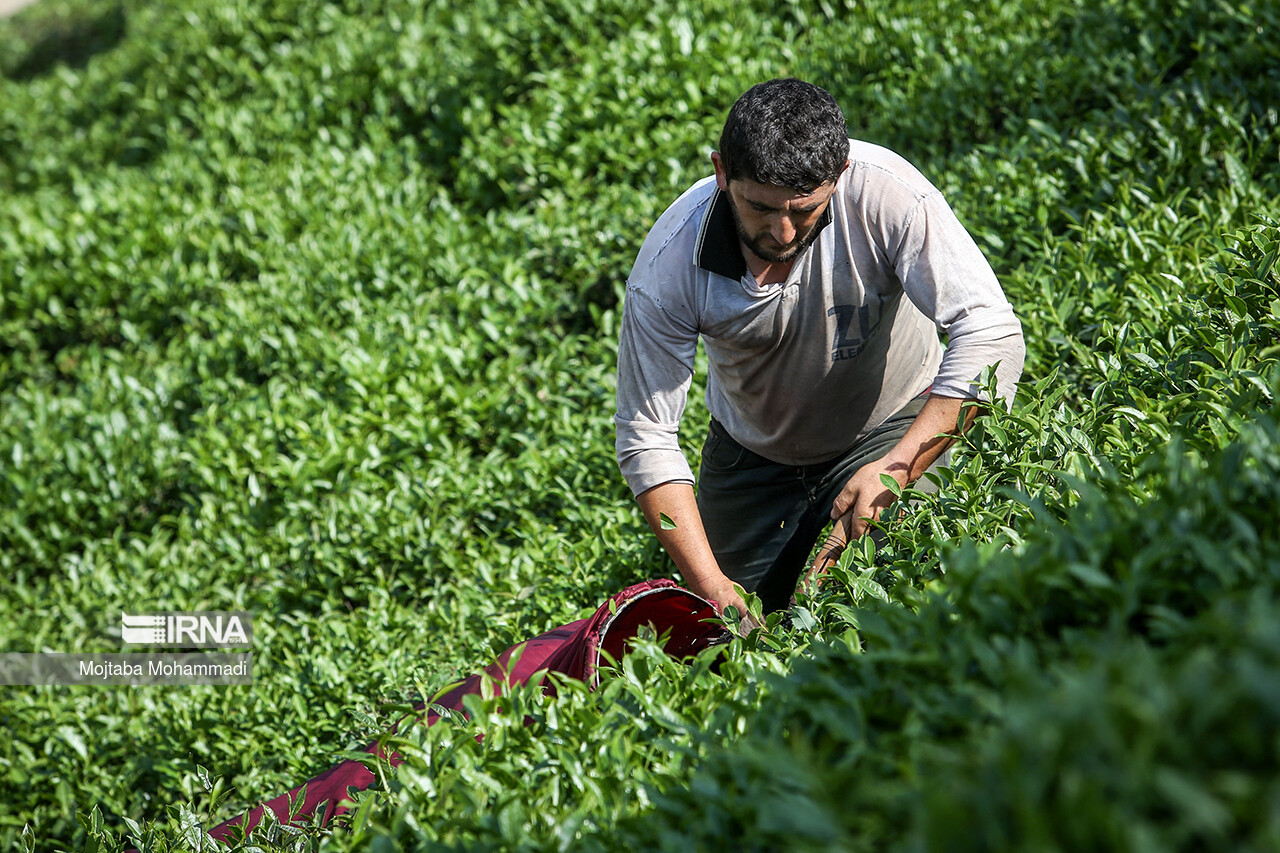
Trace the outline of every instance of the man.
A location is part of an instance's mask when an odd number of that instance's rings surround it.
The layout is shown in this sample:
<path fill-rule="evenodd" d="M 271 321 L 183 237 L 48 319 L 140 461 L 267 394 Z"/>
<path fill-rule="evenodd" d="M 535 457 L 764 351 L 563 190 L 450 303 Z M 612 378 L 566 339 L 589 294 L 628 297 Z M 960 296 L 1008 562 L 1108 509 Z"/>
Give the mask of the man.
<path fill-rule="evenodd" d="M 844 115 L 827 91 L 795 79 L 778 79 L 753 86 L 732 106 L 712 161 L 715 174 L 690 188 L 659 218 L 643 244 L 628 280 L 619 351 L 616 425 L 618 462 L 649 523 L 693 592 L 724 606 L 745 607 L 733 584 L 760 595 L 766 612 L 787 606 L 823 528 L 835 519 L 835 540 L 814 565 L 829 565 L 844 540 L 861 536 L 895 498 L 880 478 L 886 473 L 904 487 L 918 479 L 952 443 L 965 401 L 982 399 L 977 376 L 994 365 L 1000 395 L 1011 402 L 1025 356 L 1021 328 L 986 259 L 935 188 L 903 158 L 883 148 L 848 138 Z M 707 404 L 712 418 L 694 496 L 694 477 L 676 442 L 700 337 L 708 360 Z M 949 336 L 945 351 L 937 331 Z"/>

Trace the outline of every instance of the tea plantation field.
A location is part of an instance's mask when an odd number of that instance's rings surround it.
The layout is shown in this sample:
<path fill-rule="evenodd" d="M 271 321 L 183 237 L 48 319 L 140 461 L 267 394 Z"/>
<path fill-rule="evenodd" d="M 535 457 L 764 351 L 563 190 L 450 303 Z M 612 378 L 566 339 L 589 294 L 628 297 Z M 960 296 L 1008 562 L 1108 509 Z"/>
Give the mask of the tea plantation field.
<path fill-rule="evenodd" d="M 253 842 L 261 850 L 1021 850 L 1266 851 L 1280 847 L 1280 7 L 1271 0 L 861 0 L 625 3 L 620 0 L 169 0 L 44 0 L 0 22 L 0 651 L 118 652 L 120 611 L 245 610 L 255 614 L 253 687 L 0 687 L 0 849 L 198 850 L 202 830 L 310 777 L 385 730 L 404 708 L 518 641 L 582 615 L 628 583 L 672 573 L 613 464 L 614 359 L 623 280 L 653 218 L 710 167 L 708 155 L 730 103 L 752 82 L 790 73 L 830 89 L 856 136 L 899 150 L 938 185 L 986 252 L 1025 326 L 1029 361 L 1012 413 L 988 416 L 965 439 L 941 493 L 913 503 L 880 550 L 852 547 L 835 577 L 794 614 L 728 646 L 723 666 L 675 663 L 644 643 L 595 692 L 567 683 L 553 700 L 531 689 L 395 742 L 404 757 L 338 831 L 269 829 Z M 695 459 L 706 424 L 698 387 L 681 441 Z"/>

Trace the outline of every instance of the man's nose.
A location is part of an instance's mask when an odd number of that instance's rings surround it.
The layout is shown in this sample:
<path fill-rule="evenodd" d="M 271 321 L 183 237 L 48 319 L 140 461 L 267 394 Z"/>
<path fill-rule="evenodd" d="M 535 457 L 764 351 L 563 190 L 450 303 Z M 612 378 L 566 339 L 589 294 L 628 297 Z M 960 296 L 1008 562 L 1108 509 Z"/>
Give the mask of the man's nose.
<path fill-rule="evenodd" d="M 772 227 L 771 233 L 775 241 L 781 245 L 788 245 L 793 241 L 796 235 L 796 230 L 789 216 L 784 215 L 777 217 Z"/>

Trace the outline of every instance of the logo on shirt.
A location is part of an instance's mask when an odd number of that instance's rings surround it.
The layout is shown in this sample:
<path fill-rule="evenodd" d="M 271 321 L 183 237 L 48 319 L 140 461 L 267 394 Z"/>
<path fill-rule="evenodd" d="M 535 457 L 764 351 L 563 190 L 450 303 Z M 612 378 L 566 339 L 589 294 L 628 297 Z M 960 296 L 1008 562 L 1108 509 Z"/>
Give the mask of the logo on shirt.
<path fill-rule="evenodd" d="M 862 351 L 880 320 L 880 304 L 871 305 L 836 305 L 829 309 L 828 316 L 836 317 L 836 327 L 832 352 L 832 362 L 854 358 Z"/>

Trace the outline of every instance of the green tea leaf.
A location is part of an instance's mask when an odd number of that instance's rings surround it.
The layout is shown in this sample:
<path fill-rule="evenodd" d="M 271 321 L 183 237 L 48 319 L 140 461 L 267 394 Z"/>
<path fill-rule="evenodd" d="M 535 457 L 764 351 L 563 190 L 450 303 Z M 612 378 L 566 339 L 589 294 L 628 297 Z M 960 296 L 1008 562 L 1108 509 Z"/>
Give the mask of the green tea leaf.
<path fill-rule="evenodd" d="M 897 497 L 901 497 L 902 493 L 902 486 L 895 478 L 888 474 L 882 473 L 880 476 L 881 483 L 891 492 Z"/>

